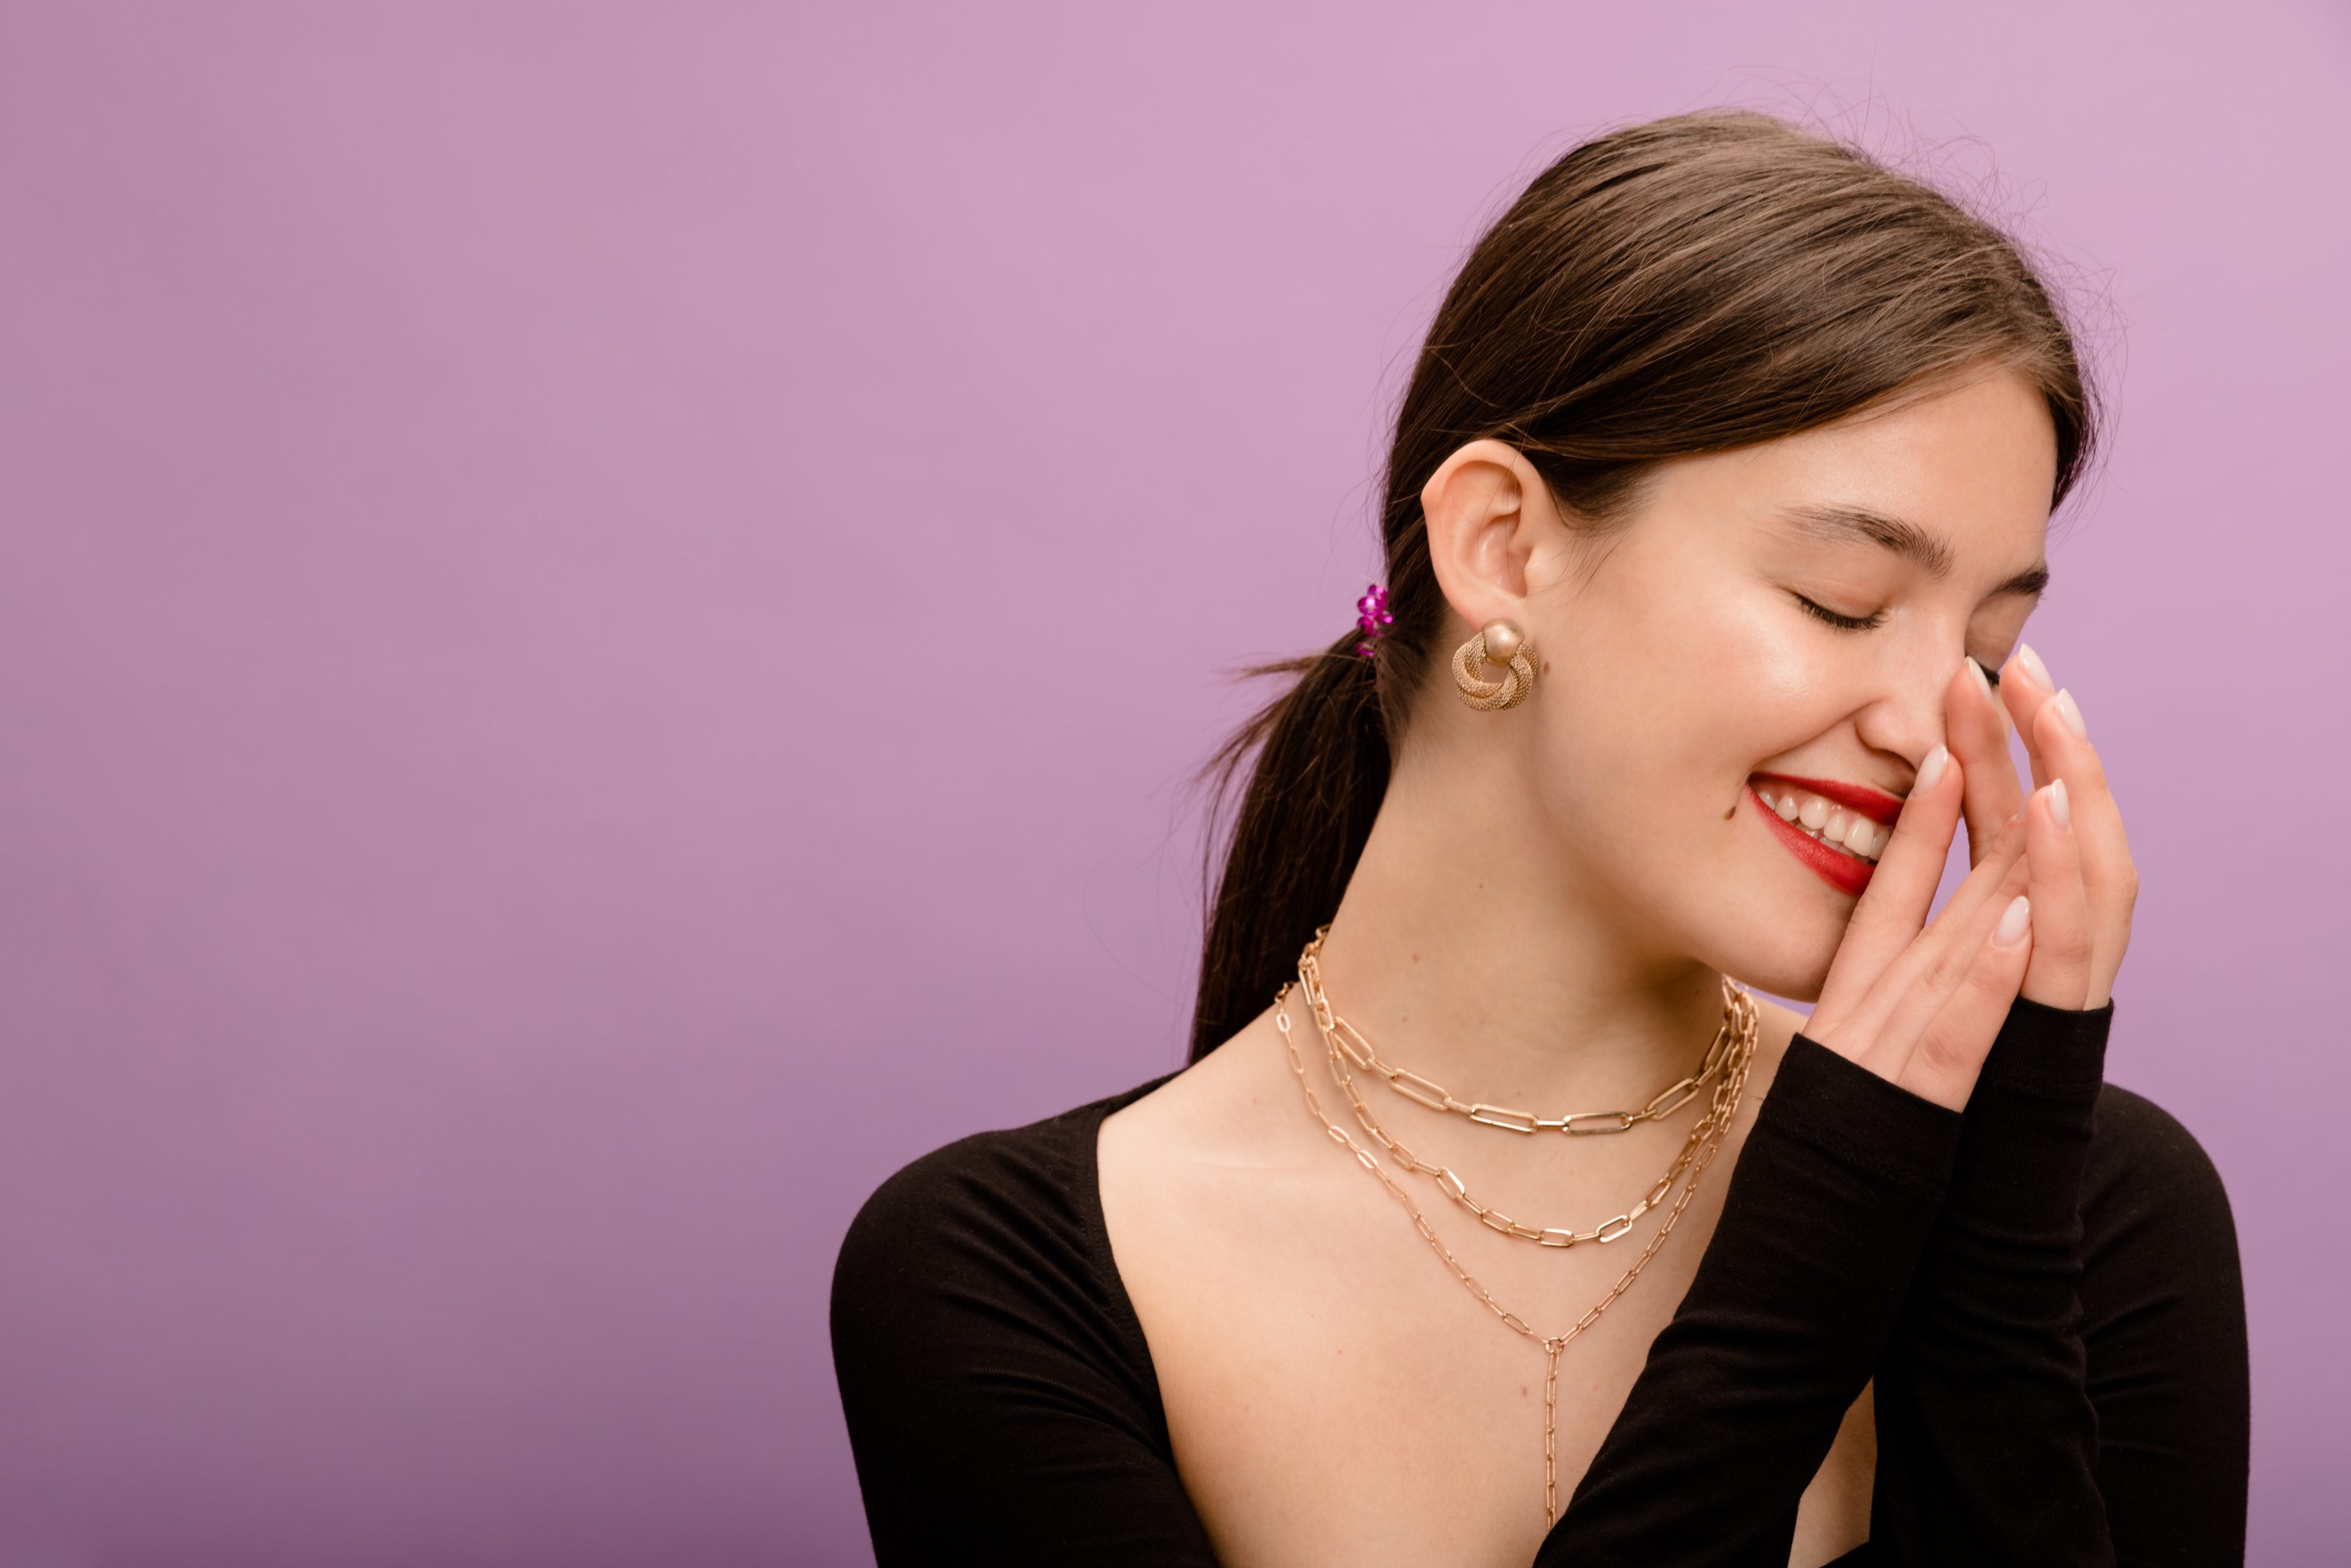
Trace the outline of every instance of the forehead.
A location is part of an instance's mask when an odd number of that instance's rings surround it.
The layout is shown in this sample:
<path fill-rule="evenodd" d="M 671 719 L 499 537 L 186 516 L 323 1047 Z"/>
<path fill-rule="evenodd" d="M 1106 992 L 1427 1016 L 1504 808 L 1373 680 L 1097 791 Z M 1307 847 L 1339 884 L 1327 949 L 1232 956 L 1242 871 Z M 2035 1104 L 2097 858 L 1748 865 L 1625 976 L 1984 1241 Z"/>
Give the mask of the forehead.
<path fill-rule="evenodd" d="M 1661 467 L 1647 500 L 1657 509 L 1719 521 L 1735 515 L 1797 545 L 1844 544 L 1893 549 L 1938 574 L 2007 575 L 2038 561 L 2057 469 L 2055 431 L 2040 392 L 2020 373 L 1987 374 L 1869 413 L 1748 447 L 1676 461 Z M 1907 542 L 1886 535 L 1907 528 L 1918 537 Z"/>

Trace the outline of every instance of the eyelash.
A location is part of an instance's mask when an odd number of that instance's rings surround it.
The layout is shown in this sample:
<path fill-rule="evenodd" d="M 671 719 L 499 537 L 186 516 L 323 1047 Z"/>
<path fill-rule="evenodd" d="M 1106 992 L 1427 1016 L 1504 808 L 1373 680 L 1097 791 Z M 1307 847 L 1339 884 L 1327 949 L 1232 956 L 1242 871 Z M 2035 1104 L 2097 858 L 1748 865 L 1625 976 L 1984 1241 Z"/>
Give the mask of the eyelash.
<path fill-rule="evenodd" d="M 1851 617 L 1828 610 L 1801 594 L 1795 594 L 1795 598 L 1806 612 L 1822 621 L 1841 630 L 1856 631 L 1872 629 L 1883 623 L 1884 612 L 1876 612 L 1866 617 Z M 1989 684 L 1996 688 L 2000 683 L 1999 670 L 1978 660 L 1979 666 L 1983 669 Z"/>
<path fill-rule="evenodd" d="M 1844 615 L 1826 609 L 1801 594 L 1796 594 L 1795 598 L 1806 612 L 1823 622 L 1839 629 L 1853 631 L 1873 629 L 1884 622 L 1884 612 L 1876 612 L 1866 617 L 1858 618 Z"/>

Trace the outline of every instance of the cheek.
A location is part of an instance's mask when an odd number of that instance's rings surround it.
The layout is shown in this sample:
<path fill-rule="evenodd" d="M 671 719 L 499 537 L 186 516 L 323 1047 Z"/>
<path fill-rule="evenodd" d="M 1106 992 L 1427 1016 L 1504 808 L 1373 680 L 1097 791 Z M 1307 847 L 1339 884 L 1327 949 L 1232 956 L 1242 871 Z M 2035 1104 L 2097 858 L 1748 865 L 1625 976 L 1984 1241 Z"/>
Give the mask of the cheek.
<path fill-rule="evenodd" d="M 1742 582 L 1724 582 L 1709 591 L 1694 591 L 1687 580 L 1677 585 L 1641 585 L 1620 598 L 1596 631 L 1577 706 L 1587 709 L 1579 726 L 1617 760 L 1615 786 L 1654 799 L 1669 799 L 1695 787 L 1710 798 L 1729 795 L 1756 766 L 1822 734 L 1836 722 L 1842 708 L 1827 637 L 1767 592 Z"/>
<path fill-rule="evenodd" d="M 1809 999 L 1840 940 L 1849 908 L 1756 823 L 1734 820 L 1750 773 L 1833 728 L 1851 703 L 1839 685 L 1836 643 L 1752 585 L 1730 581 L 1701 593 L 1688 574 L 1640 585 L 1584 622 L 1566 655 L 1544 767 L 1562 838 L 1591 872 L 1616 889 L 1629 918 L 1777 995 Z"/>

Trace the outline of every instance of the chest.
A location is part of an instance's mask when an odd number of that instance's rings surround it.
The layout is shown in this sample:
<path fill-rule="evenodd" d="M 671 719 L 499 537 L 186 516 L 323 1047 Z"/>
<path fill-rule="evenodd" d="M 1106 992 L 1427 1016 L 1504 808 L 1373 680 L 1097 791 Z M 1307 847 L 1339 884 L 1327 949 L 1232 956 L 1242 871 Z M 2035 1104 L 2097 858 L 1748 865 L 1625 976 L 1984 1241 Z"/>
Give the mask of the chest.
<path fill-rule="evenodd" d="M 1473 1283 L 1465 1284 L 1389 1195 L 1349 1167 L 1358 1182 L 1253 1183 L 1247 1196 L 1212 1172 L 1160 1185 L 1156 1202 L 1118 1204 L 1113 1227 L 1119 1269 L 1150 1344 L 1180 1474 L 1225 1563 L 1240 1565 L 1457 1563 L 1524 1568 L 1550 1526 L 1545 1512 L 1548 1356 L 1541 1343 L 1508 1328 L 1484 1296 L 1546 1335 L 1566 1333 L 1623 1281 L 1656 1229 L 1645 1225 L 1619 1242 L 1554 1251 L 1498 1238 L 1437 1196 L 1415 1194 L 1424 1218 Z M 1719 1185 L 1695 1198 L 1662 1248 L 1560 1354 L 1548 1416 L 1557 1498 L 1563 1508 L 1637 1379 L 1651 1343 L 1687 1291 L 1719 1209 Z M 1792 1564 L 1823 1563 L 1865 1538 L 1873 1449 L 1865 1404 L 1857 1406 L 1805 1496 Z"/>

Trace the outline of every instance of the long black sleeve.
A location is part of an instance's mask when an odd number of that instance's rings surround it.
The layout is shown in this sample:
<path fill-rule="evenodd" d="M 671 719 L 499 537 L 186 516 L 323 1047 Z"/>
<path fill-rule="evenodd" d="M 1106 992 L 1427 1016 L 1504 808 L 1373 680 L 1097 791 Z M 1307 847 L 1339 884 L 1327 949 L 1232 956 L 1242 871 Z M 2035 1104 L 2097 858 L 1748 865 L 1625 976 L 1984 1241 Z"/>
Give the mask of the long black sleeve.
<path fill-rule="evenodd" d="M 1713 1239 L 1677 1312 L 1659 1334 L 1618 1418 L 1537 1558 L 1538 1564 L 1786 1568 L 1799 1500 L 1893 1331 L 1914 1267 L 1943 1197 L 1961 1132 L 1961 1114 L 1928 1102 L 1798 1033 L 1792 1041 L 1735 1168 Z"/>
<path fill-rule="evenodd" d="M 2241 1564 L 2245 1535 L 2249 1378 L 2238 1253 L 2226 1195 L 2210 1162 L 2178 1122 L 2140 1097 L 2101 1082 L 2112 1008 L 2074 1013 L 2019 1000 L 1957 1125 L 1948 1182 L 1920 1245 L 1913 1236 L 1929 1147 L 1913 1149 L 1907 1180 L 1876 1192 L 1851 1180 L 1885 1149 L 1823 1145 L 1832 1103 L 1822 1079 L 1869 1077 L 1799 1035 L 1741 1159 L 1706 1260 L 1539 1563 L 1785 1563 L 1797 1501 L 1865 1376 L 1875 1378 L 1878 1448 L 1871 1540 L 1837 1566 Z M 1792 1244 L 1782 1233 L 1788 1215 L 1835 1200 L 1834 1239 Z M 1867 1311 L 1889 1286 L 1902 1296 L 1889 1330 Z"/>
<path fill-rule="evenodd" d="M 2031 1563 L 2053 1568 L 2103 1568 L 2116 1560 L 2098 1473 L 2099 1422 L 2089 1396 L 2081 1326 L 2082 1191 L 2113 1008 L 2070 1012 L 2017 999 L 1971 1092 L 1949 1189 L 1920 1260 L 1896 1333 L 1875 1375 L 1877 1466 L 1871 1523 L 1872 1556 L 1880 1563 L 1925 1565 Z"/>

